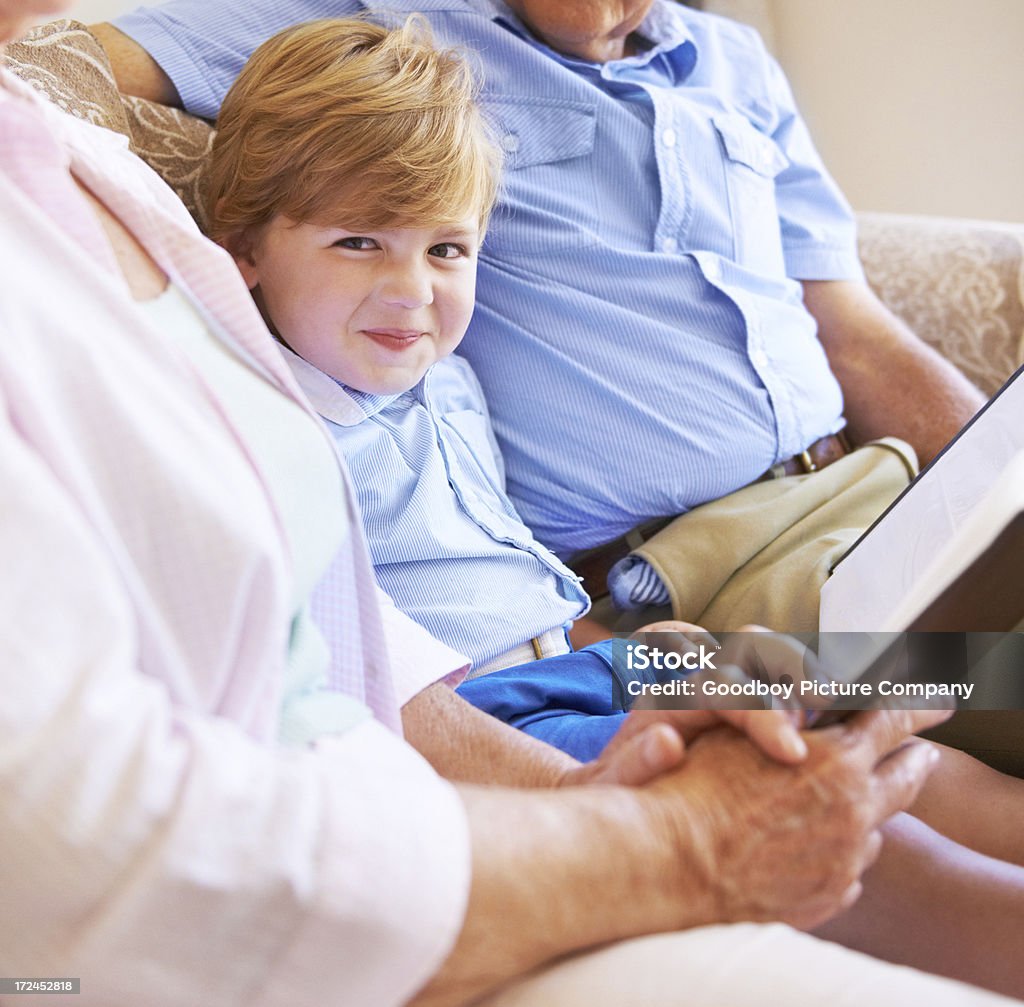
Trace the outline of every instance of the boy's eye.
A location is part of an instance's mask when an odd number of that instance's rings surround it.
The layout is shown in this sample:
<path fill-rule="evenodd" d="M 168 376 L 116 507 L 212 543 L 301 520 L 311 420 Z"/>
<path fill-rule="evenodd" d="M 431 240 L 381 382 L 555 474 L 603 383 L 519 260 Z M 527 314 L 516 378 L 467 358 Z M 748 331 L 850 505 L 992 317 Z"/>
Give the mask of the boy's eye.
<path fill-rule="evenodd" d="M 351 236 L 336 240 L 332 243 L 332 247 L 338 247 L 356 250 L 363 250 L 374 249 L 378 247 L 377 243 L 374 239 L 363 236 Z"/>
<path fill-rule="evenodd" d="M 469 252 L 465 246 L 451 242 L 445 242 L 432 246 L 429 250 L 429 254 L 436 257 L 447 259 L 452 259 L 466 256 Z"/>

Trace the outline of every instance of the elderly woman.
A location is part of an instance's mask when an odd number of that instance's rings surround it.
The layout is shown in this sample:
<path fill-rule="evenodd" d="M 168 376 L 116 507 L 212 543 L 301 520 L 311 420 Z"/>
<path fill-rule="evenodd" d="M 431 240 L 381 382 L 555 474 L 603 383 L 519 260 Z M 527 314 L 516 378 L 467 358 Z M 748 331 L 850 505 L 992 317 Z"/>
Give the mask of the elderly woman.
<path fill-rule="evenodd" d="M 0 607 L 0 884 L 0 973 L 9 976 L 80 975 L 86 1004 L 460 1004 L 505 986 L 492 1003 L 685 1003 L 835 1002 L 837 988 L 873 1004 L 999 1003 L 993 995 L 875 961 L 778 926 L 704 924 L 775 920 L 812 927 L 856 901 L 862 873 L 878 853 L 880 824 L 913 801 L 933 759 L 930 748 L 905 739 L 935 716 L 875 714 L 808 736 L 795 757 L 785 718 L 745 724 L 764 749 L 799 765 L 770 761 L 735 731 L 709 731 L 681 753 L 701 721 L 630 722 L 604 760 L 585 768 L 465 708 L 449 689 L 465 662 L 396 613 L 374 586 L 346 476 L 321 426 L 295 388 L 228 257 L 203 239 L 171 193 L 114 135 L 63 115 L 0 70 L 0 472 L 2 476 Z M 0 43 L 16 38 L 30 17 L 57 12 L 55 0 L 0 0 Z M 577 957 L 526 979 L 518 978 L 557 957 L 627 937 L 696 928 Z M 298 693 L 282 705 L 284 683 L 299 680 L 318 698 L 315 718 Z"/>

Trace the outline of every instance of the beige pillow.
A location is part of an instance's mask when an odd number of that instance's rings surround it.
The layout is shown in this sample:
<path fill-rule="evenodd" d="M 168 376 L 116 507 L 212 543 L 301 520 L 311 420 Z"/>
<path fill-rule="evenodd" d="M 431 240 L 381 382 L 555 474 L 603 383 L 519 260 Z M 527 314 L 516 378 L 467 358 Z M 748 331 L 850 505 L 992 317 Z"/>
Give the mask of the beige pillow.
<path fill-rule="evenodd" d="M 6 61 L 9 69 L 36 88 L 62 109 L 80 118 L 130 136 L 129 123 L 104 50 L 83 24 L 69 20 L 59 20 L 35 28 L 20 41 L 7 46 Z"/>
<path fill-rule="evenodd" d="M 205 233 L 207 229 L 206 199 L 209 157 L 215 131 L 207 122 L 177 109 L 134 97 L 124 96 L 124 110 L 130 124 L 132 149 L 150 165 L 176 193 Z"/>
<path fill-rule="evenodd" d="M 7 47 L 6 63 L 15 74 L 27 81 L 61 108 L 78 117 L 127 135 L 133 150 L 155 169 L 176 193 L 199 224 L 205 230 L 205 174 L 214 131 L 208 123 L 182 111 L 119 93 L 104 49 L 83 24 L 70 20 L 59 20 L 34 28 L 24 39 Z"/>

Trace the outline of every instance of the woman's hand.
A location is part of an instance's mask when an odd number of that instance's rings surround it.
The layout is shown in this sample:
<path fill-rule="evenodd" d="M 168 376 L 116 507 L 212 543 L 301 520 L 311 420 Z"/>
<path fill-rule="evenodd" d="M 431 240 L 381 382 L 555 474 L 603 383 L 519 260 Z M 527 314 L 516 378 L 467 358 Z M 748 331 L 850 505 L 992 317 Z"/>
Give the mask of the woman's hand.
<path fill-rule="evenodd" d="M 759 750 L 773 760 L 784 765 L 798 765 L 807 756 L 807 746 L 799 730 L 804 718 L 800 709 L 779 707 L 770 709 L 633 709 L 600 758 L 566 772 L 562 785 L 589 783 L 615 783 L 633 786 L 643 785 L 678 766 L 684 759 L 686 746 L 707 730 L 727 724 L 746 736 Z M 698 654 L 701 647 L 717 649 L 723 656 L 718 668 L 691 676 L 696 680 L 730 684 L 759 679 L 799 681 L 815 668 L 806 649 L 793 638 L 768 632 L 759 627 L 745 627 L 743 634 L 734 634 L 723 651 L 713 636 L 700 626 L 680 621 L 664 621 L 644 626 L 632 638 L 643 643 L 648 634 L 657 634 L 656 645 L 663 651 Z"/>

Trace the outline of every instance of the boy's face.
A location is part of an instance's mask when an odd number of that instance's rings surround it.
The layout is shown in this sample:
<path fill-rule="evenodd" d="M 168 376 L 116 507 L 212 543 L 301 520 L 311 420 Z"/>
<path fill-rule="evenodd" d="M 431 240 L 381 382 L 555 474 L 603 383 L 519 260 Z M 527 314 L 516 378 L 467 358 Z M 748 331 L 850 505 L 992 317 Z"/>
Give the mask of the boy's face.
<path fill-rule="evenodd" d="M 429 366 L 456 349 L 466 330 L 473 310 L 479 231 L 476 214 L 453 224 L 423 227 L 398 227 L 359 231 L 294 222 L 278 214 L 263 230 L 256 246 L 237 262 L 268 323 L 290 348 L 329 375 L 360 391 L 392 395 L 415 387 Z"/>

